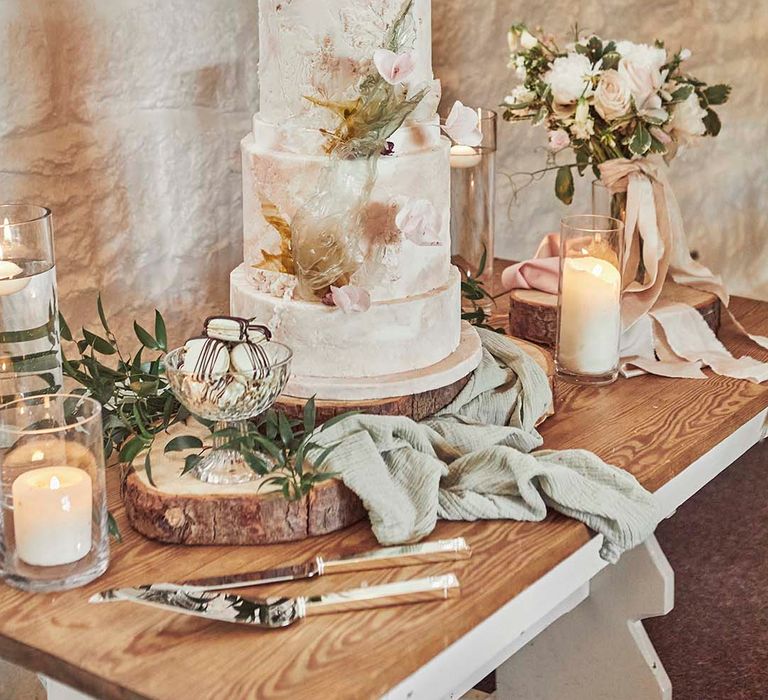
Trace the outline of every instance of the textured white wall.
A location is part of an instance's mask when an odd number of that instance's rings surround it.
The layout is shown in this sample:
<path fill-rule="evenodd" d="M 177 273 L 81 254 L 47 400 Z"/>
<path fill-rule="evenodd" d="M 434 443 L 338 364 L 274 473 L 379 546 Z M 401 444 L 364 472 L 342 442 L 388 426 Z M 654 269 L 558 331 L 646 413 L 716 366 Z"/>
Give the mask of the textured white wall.
<path fill-rule="evenodd" d="M 249 129 L 249 116 L 257 107 L 257 1 L 249 0 L 0 0 L 0 201 L 26 200 L 48 204 L 55 210 L 62 309 L 76 322 L 93 321 L 92 301 L 100 288 L 110 309 L 121 316 L 124 329 L 135 315 L 148 317 L 155 305 L 165 311 L 177 341 L 211 311 L 227 308 L 227 273 L 242 259 L 239 140 Z M 768 297 L 765 200 L 768 193 L 766 162 L 768 90 L 768 2 L 764 0 L 583 0 L 434 0 L 435 68 L 445 85 L 448 100 L 458 96 L 468 103 L 494 106 L 512 84 L 506 68 L 505 28 L 518 19 L 564 33 L 575 19 L 586 29 L 651 41 L 658 32 L 674 47 L 685 45 L 695 52 L 691 66 L 704 79 L 733 81 L 735 98 L 722 111 L 724 133 L 674 165 L 674 179 L 687 220 L 691 242 L 711 266 L 725 273 L 735 291 Z M 516 257 L 529 253 L 540 234 L 556 225 L 560 212 L 549 178 L 528 188 L 508 219 L 506 211 L 507 188 L 500 186 L 499 251 Z M 542 162 L 543 135 L 526 125 L 500 125 L 500 172 L 532 169 Z"/>

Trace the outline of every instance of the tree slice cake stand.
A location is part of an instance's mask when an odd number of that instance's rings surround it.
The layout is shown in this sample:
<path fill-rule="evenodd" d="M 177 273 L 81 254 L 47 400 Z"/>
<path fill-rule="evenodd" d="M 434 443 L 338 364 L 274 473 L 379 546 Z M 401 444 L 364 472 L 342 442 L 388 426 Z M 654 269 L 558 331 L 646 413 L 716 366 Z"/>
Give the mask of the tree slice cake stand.
<path fill-rule="evenodd" d="M 448 406 L 466 386 L 482 355 L 482 346 L 475 330 L 466 323 L 462 344 L 454 357 L 422 372 L 418 371 L 376 379 L 390 388 L 394 386 L 404 389 L 402 394 L 384 398 L 362 399 L 315 399 L 318 421 L 323 422 L 346 411 L 355 411 L 368 414 L 394 416 L 405 416 L 417 421 L 423 420 Z M 297 385 L 292 381 L 274 406 L 293 418 L 300 418 L 310 392 L 301 392 L 300 396 L 291 395 L 291 389 Z M 544 369 L 551 381 L 554 375 L 554 365 L 552 357 L 547 351 L 528 342 L 515 338 L 515 342 Z M 426 371 L 433 375 L 442 373 L 449 381 L 443 386 L 433 389 L 419 390 L 419 375 Z M 459 377 L 454 379 L 455 363 L 460 367 Z M 334 380 L 325 380 L 324 384 L 332 385 Z M 366 380 L 361 380 L 360 386 L 365 386 Z M 465 363 L 461 355 L 467 358 Z M 350 381 L 347 386 L 354 384 Z"/>
<path fill-rule="evenodd" d="M 557 331 L 557 296 L 534 290 L 513 290 L 510 294 L 510 310 L 509 314 L 510 332 L 515 336 L 550 347 L 555 347 Z M 683 286 L 670 281 L 665 284 L 660 299 L 665 301 L 683 303 L 696 308 L 716 334 L 719 330 L 721 319 L 721 302 L 715 295 L 697 290 L 691 287 Z"/>

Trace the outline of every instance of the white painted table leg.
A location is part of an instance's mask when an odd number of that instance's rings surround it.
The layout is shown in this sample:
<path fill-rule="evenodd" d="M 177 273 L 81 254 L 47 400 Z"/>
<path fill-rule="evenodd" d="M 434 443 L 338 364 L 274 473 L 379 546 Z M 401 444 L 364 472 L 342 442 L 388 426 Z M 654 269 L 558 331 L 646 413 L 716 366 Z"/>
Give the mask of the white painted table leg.
<path fill-rule="evenodd" d="M 47 696 L 47 700 L 95 700 L 90 696 L 86 695 L 70 687 L 43 675 L 39 675 L 40 680 L 46 690 Z"/>
<path fill-rule="evenodd" d="M 642 625 L 643 619 L 667 614 L 673 607 L 674 573 L 654 536 L 645 543 L 624 555 L 617 565 L 607 567 L 591 581 L 589 598 L 571 612 L 559 619 L 507 661 L 497 671 L 497 700 L 634 700 L 670 700 L 672 694 L 670 681 Z"/>

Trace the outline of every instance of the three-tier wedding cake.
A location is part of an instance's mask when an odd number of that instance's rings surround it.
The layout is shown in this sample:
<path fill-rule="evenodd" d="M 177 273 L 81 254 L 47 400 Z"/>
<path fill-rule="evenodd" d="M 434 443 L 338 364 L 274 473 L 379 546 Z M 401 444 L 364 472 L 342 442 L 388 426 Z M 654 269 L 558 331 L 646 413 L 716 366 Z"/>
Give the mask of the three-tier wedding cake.
<path fill-rule="evenodd" d="M 436 112 L 441 88 L 431 72 L 431 0 L 260 0 L 260 77 L 261 111 L 254 116 L 253 131 L 242 142 L 244 194 L 244 262 L 231 275 L 231 313 L 255 318 L 294 350 L 293 378 L 286 392 L 293 396 L 344 400 L 381 398 L 430 390 L 453 383 L 477 367 L 481 353 L 478 335 L 460 321 L 460 273 L 450 262 L 450 141 L 443 135 Z"/>

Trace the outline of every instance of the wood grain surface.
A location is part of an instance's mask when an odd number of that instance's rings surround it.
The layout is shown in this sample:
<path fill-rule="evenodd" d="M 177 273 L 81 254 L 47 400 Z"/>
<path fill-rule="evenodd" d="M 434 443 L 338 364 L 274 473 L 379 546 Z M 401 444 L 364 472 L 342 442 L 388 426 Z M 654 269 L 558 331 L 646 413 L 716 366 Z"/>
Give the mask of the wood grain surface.
<path fill-rule="evenodd" d="M 303 698 L 374 698 L 406 678 L 587 542 L 591 536 L 584 525 L 554 514 L 543 523 L 492 522 L 439 524 L 433 537 L 465 536 L 473 548 L 473 558 L 458 565 L 440 565 L 335 576 L 247 591 L 246 595 L 330 592 L 366 582 L 375 583 L 455 570 L 462 582 L 462 598 L 416 606 L 311 618 L 285 631 L 263 631 L 227 626 L 119 603 L 93 606 L 86 602 L 89 595 L 104 587 L 195 576 L 233 573 L 244 569 L 300 561 L 314 555 L 359 551 L 376 546 L 369 529 L 364 523 L 330 535 L 297 543 L 255 547 L 187 547 L 156 544 L 133 532 L 127 524 L 118 493 L 117 472 L 110 477 L 110 498 L 126 541 L 113 546 L 111 567 L 102 579 L 82 589 L 55 595 L 31 595 L 0 585 L 0 655 L 101 698 Z M 541 427 L 547 449 L 584 447 L 636 475 L 648 488 L 655 490 L 768 406 L 768 387 L 719 377 L 701 381 L 643 376 L 598 389 L 557 385 L 557 414 Z M 735 298 L 733 309 L 750 330 L 768 335 L 768 304 Z M 730 347 L 768 359 L 768 351 L 757 351 L 740 337 Z M 724 329 L 722 338 L 733 339 L 730 330 Z M 508 310 L 499 305 L 502 319 Z"/>

